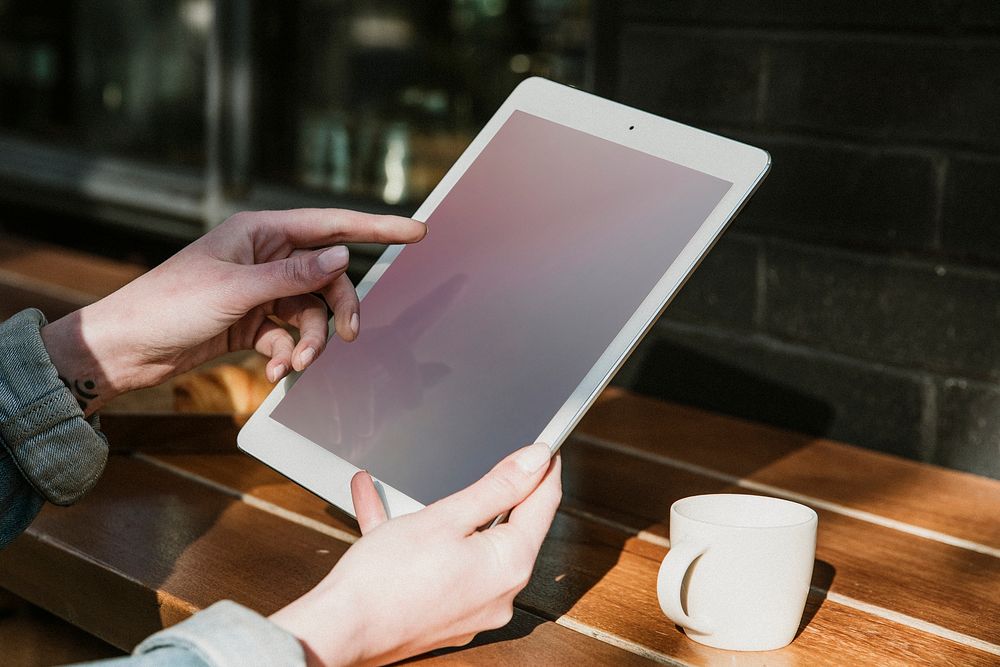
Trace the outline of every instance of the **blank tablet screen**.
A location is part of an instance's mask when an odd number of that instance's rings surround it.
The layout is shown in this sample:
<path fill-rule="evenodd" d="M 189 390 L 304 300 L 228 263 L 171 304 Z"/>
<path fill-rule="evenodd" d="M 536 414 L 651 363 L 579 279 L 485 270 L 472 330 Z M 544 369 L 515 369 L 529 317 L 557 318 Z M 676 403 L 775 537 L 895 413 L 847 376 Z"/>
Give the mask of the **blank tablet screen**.
<path fill-rule="evenodd" d="M 430 215 L 426 239 L 404 249 L 370 290 L 362 303 L 360 336 L 352 344 L 333 337 L 324 353 L 295 383 L 270 415 L 273 419 L 426 505 L 472 483 L 512 451 L 538 437 L 729 189 L 732 183 L 517 110 L 507 121 Z"/>

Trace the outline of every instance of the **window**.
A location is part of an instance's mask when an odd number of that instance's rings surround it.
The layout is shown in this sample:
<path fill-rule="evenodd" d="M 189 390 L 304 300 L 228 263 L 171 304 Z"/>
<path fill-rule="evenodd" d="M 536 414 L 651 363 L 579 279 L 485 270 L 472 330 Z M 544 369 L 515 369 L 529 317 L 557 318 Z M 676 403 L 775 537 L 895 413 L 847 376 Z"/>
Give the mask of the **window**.
<path fill-rule="evenodd" d="M 100 217 L 181 237 L 193 237 L 234 210 L 271 206 L 335 205 L 409 213 L 430 191 L 509 92 L 526 76 L 539 75 L 587 88 L 592 3 L 585 0 L 288 0 L 279 3 L 230 0 L 78 0 L 62 3 L 0 0 L 0 198 L 36 206 L 85 208 Z"/>
<path fill-rule="evenodd" d="M 416 204 L 425 197 L 511 90 L 526 76 L 537 74 L 579 86 L 585 85 L 585 54 L 588 41 L 587 3 L 579 0 L 537 0 L 529 3 L 494 0 L 344 2 L 315 0 L 268 5 L 259 20 L 261 47 L 257 52 L 259 123 L 257 138 L 260 177 L 341 195 L 352 195 L 391 204 Z"/>
<path fill-rule="evenodd" d="M 157 2 L 153 0 L 96 0 L 68 3 L 44 3 L 28 0 L 0 2 L 0 100 L 0 126 L 10 134 L 82 149 L 95 154 L 114 154 L 170 164 L 201 166 L 205 163 L 204 82 L 206 45 L 213 7 L 207 0 L 188 0 L 181 2 Z"/>

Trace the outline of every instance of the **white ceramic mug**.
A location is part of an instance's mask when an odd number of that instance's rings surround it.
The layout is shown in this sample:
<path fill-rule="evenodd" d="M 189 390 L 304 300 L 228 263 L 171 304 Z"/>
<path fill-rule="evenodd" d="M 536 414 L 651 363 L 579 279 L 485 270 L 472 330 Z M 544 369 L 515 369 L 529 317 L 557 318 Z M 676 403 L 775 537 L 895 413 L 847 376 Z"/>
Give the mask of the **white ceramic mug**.
<path fill-rule="evenodd" d="M 817 523 L 816 511 L 797 503 L 771 497 L 735 494 L 715 494 L 688 497 L 675 502 L 670 509 L 670 549 L 660 568 L 657 585 L 659 603 L 666 616 L 680 626 L 691 639 L 709 646 L 733 650 L 754 651 L 777 649 L 789 644 L 795 636 L 801 620 L 810 585 L 814 563 Z"/>

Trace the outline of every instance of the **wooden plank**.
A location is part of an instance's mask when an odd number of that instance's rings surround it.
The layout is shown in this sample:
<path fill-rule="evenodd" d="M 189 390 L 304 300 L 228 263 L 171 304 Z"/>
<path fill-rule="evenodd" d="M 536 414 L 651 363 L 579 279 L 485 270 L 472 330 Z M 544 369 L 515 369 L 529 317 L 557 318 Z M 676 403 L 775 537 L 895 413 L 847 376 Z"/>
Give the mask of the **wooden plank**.
<path fill-rule="evenodd" d="M 232 599 L 268 615 L 315 585 L 349 546 L 323 533 L 267 513 L 199 484 L 133 458 L 114 456 L 97 488 L 84 501 L 70 508 L 47 507 L 26 534 L 0 553 L 0 585 L 116 646 L 128 650 L 147 635 L 221 599 Z M 515 624 L 480 639 L 469 653 L 435 657 L 431 662 L 447 664 L 493 664 L 498 655 L 551 656 L 552 665 L 642 664 L 646 660 L 519 611 Z"/>
<path fill-rule="evenodd" d="M 119 647 L 128 649 L 143 637 L 221 599 L 228 598 L 268 614 L 299 596 L 322 578 L 349 545 L 319 532 L 305 529 L 237 501 L 200 484 L 192 483 L 136 460 L 114 456 L 95 490 L 78 504 L 65 509 L 47 505 L 26 534 L 0 553 L 0 585 Z"/>
<path fill-rule="evenodd" d="M 59 665 L 119 657 L 122 652 L 58 618 L 0 589 L 0 646 L 2 650 L 2 662 L 5 667 L 36 667 L 40 665 Z"/>
<path fill-rule="evenodd" d="M 659 563 L 667 550 L 658 545 L 631 537 L 628 533 L 561 513 L 542 552 L 532 582 L 519 599 L 532 612 L 560 622 L 584 625 L 602 636 L 618 638 L 639 647 L 648 647 L 654 654 L 678 658 L 696 664 L 705 664 L 731 654 L 712 651 L 685 639 L 660 613 L 655 597 L 655 581 Z M 816 656 L 829 656 L 829 664 L 844 664 L 861 659 L 901 665 L 915 656 L 928 665 L 940 659 L 969 664 L 989 664 L 996 656 L 826 600 L 816 591 L 811 600 L 815 614 L 794 646 L 769 655 L 775 660 L 816 664 Z M 329 513 L 326 503 L 244 456 L 156 456 L 157 461 L 224 486 L 236 485 L 236 492 L 259 497 L 306 518 L 342 527 L 336 513 Z M 656 475 L 646 472 L 647 487 L 660 483 Z M 594 477 L 578 476 L 582 484 L 591 483 Z M 595 492 L 613 492 L 608 487 L 594 486 Z M 841 636 L 846 632 L 855 632 L 853 640 Z M 882 638 L 873 642 L 872 631 Z M 837 624 L 849 623 L 846 630 Z M 567 488 L 575 488 L 570 479 Z"/>
<path fill-rule="evenodd" d="M 118 261 L 54 245 L 4 234 L 0 239 L 0 273 L 19 276 L 54 287 L 62 288 L 71 294 L 86 295 L 92 301 L 111 293 L 145 272 L 146 268 L 137 264 Z"/>
<path fill-rule="evenodd" d="M 166 594 L 159 593 L 148 586 L 92 560 L 69 545 L 29 530 L 0 553 L 0 583 L 36 605 L 122 650 L 130 650 L 145 637 L 167 625 L 187 617 L 194 609 Z"/>
<path fill-rule="evenodd" d="M 245 420 L 228 414 L 129 413 L 101 413 L 101 428 L 109 440 L 111 452 L 127 452 L 131 451 L 177 453 L 189 452 L 196 453 L 237 453 L 236 437 Z"/>
<path fill-rule="evenodd" d="M 146 269 L 138 265 L 116 261 L 45 243 L 5 235 L 0 238 L 0 321 L 26 308 L 35 307 L 41 310 L 49 320 L 53 321 L 109 294 L 143 273 Z"/>
<path fill-rule="evenodd" d="M 27 281 L 18 275 L 0 272 L 0 322 L 25 309 L 33 307 L 42 311 L 51 322 L 93 301 L 89 296 L 67 293 L 49 286 Z"/>
<path fill-rule="evenodd" d="M 469 646 L 458 649 L 441 651 L 414 659 L 405 663 L 446 667 L 454 665 L 564 665 L 568 667 L 603 667 L 609 665 L 626 667 L 658 664 L 658 662 L 596 640 L 517 608 L 511 623 L 498 630 L 480 633 Z"/>
<path fill-rule="evenodd" d="M 581 422 L 577 434 L 608 440 L 642 453 L 691 464 L 762 484 L 772 486 L 988 546 L 1000 550 L 1000 521 L 995 508 L 1000 507 L 1000 481 L 919 463 L 847 445 L 638 396 L 617 388 L 609 388 Z"/>
<path fill-rule="evenodd" d="M 813 583 L 817 588 L 926 621 L 998 645 L 1000 641 L 1000 559 L 922 538 L 817 508 L 820 519 L 817 548 L 818 563 Z M 620 524 L 635 532 L 642 531 L 667 538 L 670 505 L 681 497 L 706 493 L 747 493 L 742 489 L 715 479 L 628 456 L 584 442 L 570 442 L 564 451 L 564 505 Z"/>
<path fill-rule="evenodd" d="M 266 511 L 290 510 L 309 523 L 315 522 L 346 534 L 351 541 L 361 536 L 357 523 L 351 516 L 246 455 L 166 454 L 149 455 L 143 454 L 139 457 L 152 464 L 162 466 L 169 471 L 203 483 L 209 483 L 234 497 L 240 497 Z"/>

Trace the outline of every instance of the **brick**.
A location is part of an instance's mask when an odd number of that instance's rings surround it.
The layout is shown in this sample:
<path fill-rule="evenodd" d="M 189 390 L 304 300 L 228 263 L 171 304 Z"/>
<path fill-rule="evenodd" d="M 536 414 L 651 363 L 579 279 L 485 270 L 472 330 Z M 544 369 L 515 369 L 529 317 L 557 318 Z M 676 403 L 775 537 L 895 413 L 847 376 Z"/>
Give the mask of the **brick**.
<path fill-rule="evenodd" d="M 679 402 L 730 415 L 780 426 L 804 433 L 830 437 L 866 447 L 918 459 L 925 457 L 921 427 L 926 388 L 923 382 L 905 374 L 814 353 L 808 349 L 779 344 L 762 336 L 734 336 L 681 327 L 663 321 L 643 342 L 616 378 L 614 383 L 657 398 Z"/>
<path fill-rule="evenodd" d="M 859 358 L 975 378 L 1000 379 L 1000 306 L 1000 276 L 990 272 L 893 259 L 877 255 L 858 255 L 773 242 L 765 245 L 766 268 L 765 329 L 776 337 Z"/>
<path fill-rule="evenodd" d="M 934 457 L 935 462 L 942 465 L 1000 479 L 1000 388 L 984 386 L 962 380 L 950 379 L 943 382 L 939 393 L 938 404 L 939 415 L 938 442 Z"/>
<path fill-rule="evenodd" d="M 740 125 L 752 124 L 756 111 L 763 44 L 751 38 L 718 37 L 664 28 L 631 25 L 623 28 L 620 47 L 618 97 L 622 102 L 676 120 L 702 126 L 715 122 Z"/>
<path fill-rule="evenodd" d="M 661 21 L 675 23 L 693 23 L 705 25 L 772 26 L 791 27 L 920 29 L 952 29 L 960 5 L 976 4 L 954 0 L 885 0 L 875 3 L 852 2 L 848 3 L 805 3 L 795 0 L 757 0 L 753 3 L 742 0 L 631 0 L 623 4 L 623 13 L 626 20 L 641 21 Z M 989 0 L 979 0 L 984 6 L 978 10 L 983 14 Z"/>
<path fill-rule="evenodd" d="M 796 239 L 830 242 L 834 244 L 919 249 L 931 247 L 934 242 L 938 201 L 937 166 L 931 155 L 919 152 L 892 152 L 874 148 L 843 147 L 824 142 L 748 136 L 736 137 L 770 151 L 773 162 L 772 170 L 736 223 L 738 229 L 760 231 Z"/>
<path fill-rule="evenodd" d="M 757 286 L 758 240 L 729 234 L 719 241 L 668 308 L 664 317 L 670 320 L 702 324 L 731 329 L 748 330 L 753 327 L 757 301 Z"/>
<path fill-rule="evenodd" d="M 987 32 L 995 32 L 1000 29 L 1000 10 L 995 0 L 965 0 L 961 5 L 958 22 L 964 29 Z"/>
<path fill-rule="evenodd" d="M 821 39 L 782 39 L 771 45 L 770 77 L 764 115 L 767 126 L 894 142 L 924 142 L 936 145 L 953 143 L 974 146 L 1000 146 L 1000 49 L 1000 44 L 989 42 L 860 38 L 852 34 Z"/>
<path fill-rule="evenodd" d="M 1000 159 L 954 158 L 949 163 L 946 185 L 941 230 L 942 245 L 945 250 L 994 261 L 1000 260 L 1000 181 Z"/>

